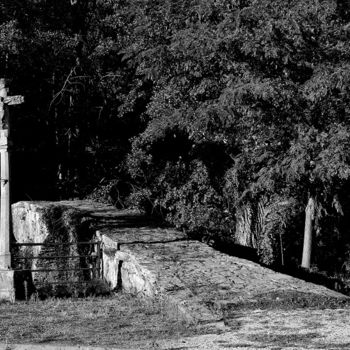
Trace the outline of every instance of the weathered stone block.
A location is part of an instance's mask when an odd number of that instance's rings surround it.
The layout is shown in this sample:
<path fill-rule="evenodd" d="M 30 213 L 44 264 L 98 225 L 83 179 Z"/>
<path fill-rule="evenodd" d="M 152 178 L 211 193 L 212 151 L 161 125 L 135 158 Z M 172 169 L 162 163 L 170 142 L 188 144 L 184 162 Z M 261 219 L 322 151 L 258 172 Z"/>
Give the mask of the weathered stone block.
<path fill-rule="evenodd" d="M 156 296 L 159 292 L 157 288 L 157 277 L 148 269 L 139 264 L 137 260 L 130 256 L 130 258 L 125 260 L 119 260 L 118 258 L 120 271 L 123 291 L 124 290 L 129 293 L 143 296 L 152 297 Z"/>
<path fill-rule="evenodd" d="M 114 249 L 105 248 L 104 250 L 103 248 L 103 260 L 102 258 L 103 264 L 103 276 L 106 281 L 109 285 L 112 290 L 116 289 L 121 286 L 120 285 L 119 267 L 118 263 L 119 263 L 118 259 L 116 257 L 116 252 L 118 252 Z"/>
<path fill-rule="evenodd" d="M 15 298 L 14 277 L 14 271 L 12 270 L 0 270 L 0 300 L 4 300 L 12 302 L 14 302 Z"/>
<path fill-rule="evenodd" d="M 144 217 L 139 213 L 128 211 L 118 211 L 112 206 L 90 201 L 73 201 L 45 202 L 40 201 L 36 202 L 20 202 L 12 205 L 13 234 L 17 243 L 75 243 L 79 241 L 87 242 L 101 240 L 98 230 L 107 227 L 111 228 L 125 221 L 125 216 L 139 226 L 144 224 Z M 39 269 L 57 269 L 91 267 L 94 261 L 95 251 L 91 251 L 91 246 L 79 246 L 74 245 L 58 248 L 53 246 L 47 247 L 38 246 L 24 247 L 17 247 L 12 249 L 14 268 Z M 16 273 L 15 281 L 22 281 L 26 280 L 31 287 L 34 280 L 34 288 L 47 281 L 73 281 L 93 278 L 90 271 L 79 272 L 75 271 L 67 272 L 52 271 L 36 273 L 24 272 Z M 105 237 L 104 248 L 103 270 L 112 288 L 118 287 L 120 276 L 118 267 L 119 263 L 108 249 L 117 250 L 119 245 L 112 240 Z M 77 259 L 54 258 L 54 256 L 68 256 L 86 255 L 90 257 Z M 50 258 L 43 260 L 30 259 L 37 256 Z M 29 257 L 24 261 L 17 258 Z"/>
<path fill-rule="evenodd" d="M 29 279 L 28 283 L 37 287 L 52 282 L 69 281 L 73 282 L 89 278 L 90 271 L 76 270 L 89 267 L 89 259 L 72 258 L 75 256 L 92 254 L 91 247 L 87 245 L 78 247 L 75 243 L 79 241 L 90 241 L 93 237 L 94 231 L 90 225 L 92 221 L 89 211 L 84 207 L 80 206 L 81 202 L 20 202 L 12 205 L 13 229 L 13 233 L 17 242 L 22 243 L 44 243 L 46 246 L 20 246 L 12 249 L 13 259 L 13 268 L 18 269 L 49 270 L 55 270 L 53 271 L 34 272 L 27 274 L 26 279 Z M 73 243 L 71 246 L 65 243 Z M 42 259 L 32 259 L 38 257 Z"/>

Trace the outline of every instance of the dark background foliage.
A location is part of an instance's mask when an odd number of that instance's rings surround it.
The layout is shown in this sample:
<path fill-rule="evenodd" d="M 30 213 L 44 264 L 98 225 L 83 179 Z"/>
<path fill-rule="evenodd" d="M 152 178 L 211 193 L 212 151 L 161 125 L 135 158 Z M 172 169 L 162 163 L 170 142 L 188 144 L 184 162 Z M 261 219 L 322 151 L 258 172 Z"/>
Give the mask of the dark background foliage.
<path fill-rule="evenodd" d="M 255 249 L 261 262 L 270 265 L 299 265 L 303 238 L 304 211 L 310 196 L 316 201 L 313 267 L 335 273 L 346 270 L 350 241 L 349 231 L 350 123 L 349 59 L 350 5 L 348 1 L 315 0 L 165 0 L 161 1 L 141 0 L 26 0 L 18 1 L 0 0 L 0 76 L 8 78 L 11 93 L 25 95 L 26 104 L 11 109 L 13 200 L 33 199 L 89 198 L 111 202 L 119 207 L 136 206 L 162 218 L 171 224 L 213 244 L 234 243 Z"/>

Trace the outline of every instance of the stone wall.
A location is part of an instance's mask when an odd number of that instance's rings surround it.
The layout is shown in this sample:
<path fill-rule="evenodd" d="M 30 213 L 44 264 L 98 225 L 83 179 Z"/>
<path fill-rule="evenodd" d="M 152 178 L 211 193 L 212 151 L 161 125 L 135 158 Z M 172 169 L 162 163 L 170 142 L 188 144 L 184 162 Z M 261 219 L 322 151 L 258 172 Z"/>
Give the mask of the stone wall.
<path fill-rule="evenodd" d="M 92 227 L 93 220 L 88 211 L 73 202 L 20 202 L 12 205 L 13 236 L 15 242 L 20 243 L 43 243 L 48 246 L 21 246 L 12 248 L 12 257 L 14 269 L 29 269 L 54 270 L 56 271 L 38 272 L 25 272 L 17 273 L 16 279 L 18 292 L 22 288 L 17 284 L 26 279 L 30 289 L 39 288 L 44 285 L 50 285 L 50 282 L 57 282 L 67 280 L 74 282 L 85 279 L 88 272 L 80 271 L 61 271 L 68 269 L 77 269 L 83 267 L 88 267 L 88 262 L 82 259 L 68 259 L 63 257 L 68 256 L 88 255 L 92 248 L 86 245 L 82 248 L 78 248 L 76 244 L 70 245 L 61 243 L 75 243 L 79 241 L 90 241 L 93 237 L 94 231 Z M 40 257 L 44 259 L 33 259 L 33 257 Z M 63 258 L 53 258 L 59 256 Z"/>

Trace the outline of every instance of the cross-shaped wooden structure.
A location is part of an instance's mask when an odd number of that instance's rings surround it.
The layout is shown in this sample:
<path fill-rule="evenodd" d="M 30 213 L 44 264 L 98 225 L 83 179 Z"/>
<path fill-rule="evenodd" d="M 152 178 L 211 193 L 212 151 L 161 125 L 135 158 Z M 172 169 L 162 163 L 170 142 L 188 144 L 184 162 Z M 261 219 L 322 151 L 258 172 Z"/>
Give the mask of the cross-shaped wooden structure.
<path fill-rule="evenodd" d="M 0 192 L 1 196 L 0 209 L 0 269 L 11 269 L 10 240 L 10 221 L 11 223 L 10 214 L 11 210 L 10 195 L 10 184 L 9 161 L 8 138 L 9 138 L 10 124 L 8 106 L 20 104 L 24 102 L 24 96 L 8 96 L 8 90 L 5 79 L 0 79 L 0 156 L 1 160 L 0 167 L 1 165 L 0 176 Z"/>

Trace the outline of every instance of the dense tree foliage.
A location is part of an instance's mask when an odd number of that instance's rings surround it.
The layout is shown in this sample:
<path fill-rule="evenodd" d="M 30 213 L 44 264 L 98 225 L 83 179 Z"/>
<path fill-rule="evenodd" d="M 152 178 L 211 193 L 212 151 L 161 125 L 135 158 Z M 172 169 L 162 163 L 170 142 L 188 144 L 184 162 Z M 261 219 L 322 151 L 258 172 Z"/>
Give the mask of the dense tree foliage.
<path fill-rule="evenodd" d="M 343 200 L 338 199 L 349 179 L 348 144 L 349 140 L 347 71 L 349 50 L 346 18 L 342 18 L 338 4 L 332 1 L 193 1 L 167 1 L 160 4 L 144 1 L 133 5 L 138 9 L 133 29 L 132 45 L 126 51 L 127 57 L 132 57 L 145 80 L 152 80 L 153 94 L 146 111 L 147 129 L 134 140 L 128 164 L 134 179 L 140 184 L 133 196 L 144 205 L 152 204 L 152 208 L 162 212 L 172 223 L 203 234 L 204 229 L 221 238 L 225 233 L 250 236 L 250 244 L 256 247 L 265 263 L 280 262 L 281 258 L 297 259 L 295 243 L 300 245 L 304 209 L 310 196 L 316 199 L 315 227 L 322 240 L 329 236 L 335 241 L 340 240 L 335 223 L 341 220 Z M 238 226 L 241 215 L 248 223 Z M 243 209 L 249 213 L 238 214 Z"/>
<path fill-rule="evenodd" d="M 117 18 L 113 18 L 113 7 L 110 3 L 101 1 L 26 1 L 1 1 L 2 14 L 0 28 L 1 66 L 0 75 L 9 78 L 11 91 L 25 95 L 26 102 L 24 106 L 12 110 L 13 155 L 14 199 L 24 198 L 59 198 L 81 196 L 91 190 L 97 183 L 118 178 L 121 168 L 122 159 L 129 148 L 128 139 L 142 129 L 138 114 L 125 110 L 123 118 L 118 118 L 118 109 L 125 94 L 134 89 L 133 69 L 121 62 L 122 27 Z M 142 103 L 135 111 L 144 108 Z M 26 168 L 30 171 L 20 171 Z"/>
<path fill-rule="evenodd" d="M 129 0 L 35 0 L 12 1 L 0 0 L 0 75 L 11 78 L 11 90 L 26 96 L 26 105 L 13 110 L 14 166 L 15 198 L 56 198 L 83 197 L 100 183 L 92 198 L 109 196 L 120 205 L 136 205 L 195 235 L 215 241 L 231 241 L 256 248 L 262 262 L 269 264 L 300 264 L 306 206 L 311 199 L 315 202 L 312 225 L 316 238 L 313 262 L 323 269 L 331 267 L 339 271 L 350 248 L 348 231 L 350 160 L 349 156 L 350 132 L 349 113 L 350 109 L 349 68 L 350 5 L 347 1 L 317 0 Z"/>

